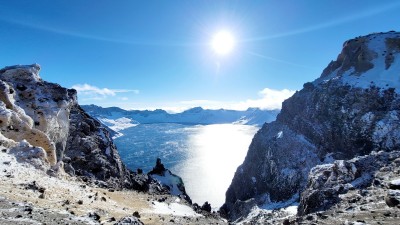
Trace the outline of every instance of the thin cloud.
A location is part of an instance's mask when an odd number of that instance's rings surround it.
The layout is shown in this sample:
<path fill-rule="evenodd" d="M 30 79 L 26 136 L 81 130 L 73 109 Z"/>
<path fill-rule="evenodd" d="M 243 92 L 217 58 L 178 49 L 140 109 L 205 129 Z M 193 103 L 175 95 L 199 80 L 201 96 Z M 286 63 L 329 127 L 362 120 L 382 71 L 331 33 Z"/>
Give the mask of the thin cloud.
<path fill-rule="evenodd" d="M 135 40 L 131 38 L 129 40 L 112 38 L 87 34 L 69 30 L 64 30 L 66 29 L 52 27 L 37 23 L 33 23 L 31 22 L 8 18 L 4 18 L 0 17 L 0 21 L 21 26 L 28 27 L 28 28 L 47 32 L 76 38 L 91 40 L 106 42 L 122 44 L 134 45 L 151 46 L 190 46 L 207 45 L 204 43 L 183 41 L 151 41 Z"/>
<path fill-rule="evenodd" d="M 257 108 L 270 110 L 277 109 L 281 109 L 283 101 L 292 96 L 295 92 L 294 90 L 282 89 L 284 90 L 276 90 L 268 88 L 263 89 L 259 93 L 260 99 L 249 99 L 247 100 L 234 105 L 233 107 L 238 109 L 242 109 L 243 110 L 249 108 Z"/>
<path fill-rule="evenodd" d="M 311 67 L 295 63 L 279 59 L 268 56 L 254 52 L 250 51 L 248 51 L 249 54 L 254 56 L 268 60 L 285 64 L 293 66 L 305 68 L 310 69 L 317 69 L 312 67 Z"/>
<path fill-rule="evenodd" d="M 77 84 L 72 86 L 73 89 L 77 90 L 78 94 L 84 96 L 85 101 L 86 100 L 90 99 L 95 100 L 99 100 L 104 99 L 109 96 L 113 97 L 117 95 L 117 93 L 125 93 L 132 92 L 135 94 L 139 94 L 139 90 L 118 89 L 100 88 L 87 84 Z M 122 97 L 122 99 L 126 99 L 126 97 Z"/>
<path fill-rule="evenodd" d="M 179 102 L 180 104 L 187 105 L 199 105 L 197 106 L 205 105 L 209 105 L 220 104 L 220 102 L 219 101 L 205 100 L 186 100 L 188 101 L 183 101 Z"/>
<path fill-rule="evenodd" d="M 277 38 L 285 37 L 314 31 L 326 28 L 335 26 L 353 21 L 376 15 L 387 11 L 396 9 L 396 8 L 400 7 L 400 2 L 394 0 L 392 4 L 388 4 L 384 6 L 368 10 L 363 11 L 359 13 L 344 17 L 340 18 L 336 18 L 333 20 L 323 23 L 317 24 L 310 26 L 281 33 L 258 37 L 250 38 L 246 40 L 243 40 L 243 42 L 259 41 Z"/>
<path fill-rule="evenodd" d="M 181 101 L 171 105 L 174 106 L 166 105 L 158 107 L 174 113 L 181 112 L 190 108 L 197 107 L 199 106 L 205 109 L 221 109 L 242 110 L 246 110 L 249 108 L 259 108 L 263 110 L 270 110 L 281 109 L 283 101 L 292 96 L 296 91 L 287 89 L 277 90 L 268 88 L 264 88 L 264 89 L 258 92 L 259 98 L 243 100 L 238 102 L 228 101 L 200 100 L 191 100 Z"/>

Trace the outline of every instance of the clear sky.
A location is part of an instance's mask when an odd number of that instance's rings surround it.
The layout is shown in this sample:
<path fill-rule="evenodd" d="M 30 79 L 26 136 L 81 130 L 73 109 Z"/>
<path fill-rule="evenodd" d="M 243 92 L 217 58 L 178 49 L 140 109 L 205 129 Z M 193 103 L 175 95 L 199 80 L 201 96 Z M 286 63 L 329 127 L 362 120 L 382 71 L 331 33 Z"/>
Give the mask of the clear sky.
<path fill-rule="evenodd" d="M 36 0 L 0 1 L 0 67 L 11 65 L 39 63 L 42 67 L 40 76 L 47 81 L 58 83 L 65 87 L 78 89 L 80 104 L 95 104 L 103 106 L 117 106 L 129 109 L 150 109 L 161 108 L 174 111 L 196 106 L 208 108 L 225 108 L 244 109 L 248 107 L 279 108 L 281 100 L 302 87 L 303 83 L 316 79 L 331 60 L 336 59 L 345 40 L 374 32 L 400 30 L 400 0 L 330 0 L 234 1 L 185 1 L 181 0 L 145 1 L 120 0 L 116 1 L 92 0 Z M 235 40 L 232 51 L 224 55 L 217 54 L 211 43 L 215 35 L 222 30 L 229 32 Z"/>

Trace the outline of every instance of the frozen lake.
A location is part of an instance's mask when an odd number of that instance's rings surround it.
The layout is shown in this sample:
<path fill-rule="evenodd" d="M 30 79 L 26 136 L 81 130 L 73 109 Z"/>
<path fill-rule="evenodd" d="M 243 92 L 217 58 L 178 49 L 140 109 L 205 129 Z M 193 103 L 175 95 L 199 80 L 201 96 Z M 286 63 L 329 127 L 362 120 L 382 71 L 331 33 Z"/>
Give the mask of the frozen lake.
<path fill-rule="evenodd" d="M 186 125 L 165 123 L 167 124 L 143 124 L 123 130 L 124 136 L 114 139 L 120 153 L 122 159 L 130 169 L 135 171 L 138 167 L 147 172 L 155 165 L 155 161 L 157 157 L 161 158 L 164 165 L 174 173 L 182 177 L 185 184 L 186 190 L 193 201 L 201 205 L 206 201 L 210 202 L 213 208 L 219 207 L 224 203 L 225 197 L 225 193 L 232 179 L 237 167 L 243 162 L 252 139 L 259 128 L 254 126 L 244 125 L 225 124 L 203 125 Z"/>

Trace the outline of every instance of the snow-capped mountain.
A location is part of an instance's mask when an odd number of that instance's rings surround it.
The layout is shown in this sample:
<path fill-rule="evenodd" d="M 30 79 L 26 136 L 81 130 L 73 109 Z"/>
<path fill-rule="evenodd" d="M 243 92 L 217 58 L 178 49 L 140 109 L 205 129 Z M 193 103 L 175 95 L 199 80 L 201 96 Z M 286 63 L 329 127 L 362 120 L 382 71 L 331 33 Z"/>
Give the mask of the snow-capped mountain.
<path fill-rule="evenodd" d="M 126 110 L 116 107 L 104 108 L 94 105 L 83 105 L 82 108 L 89 114 L 96 118 L 113 130 L 117 132 L 127 128 L 138 124 L 161 123 L 201 124 L 212 124 L 233 123 L 262 126 L 266 122 L 270 122 L 276 119 L 276 116 L 279 112 L 279 110 L 261 110 L 257 108 L 250 108 L 245 111 L 228 110 L 222 109 L 216 110 L 204 109 L 200 107 L 196 107 L 177 114 L 171 114 L 163 110 L 159 109 L 153 111 L 145 110 Z"/>
<path fill-rule="evenodd" d="M 375 172 L 385 166 L 383 162 L 391 162 L 396 159 L 381 160 L 384 154 L 375 153 L 380 151 L 395 152 L 400 150 L 400 33 L 396 32 L 387 33 L 376 33 L 346 41 L 336 61 L 332 61 L 316 81 L 304 84 L 303 89 L 297 92 L 283 103 L 282 108 L 275 121 L 264 125 L 255 136 L 250 146 L 244 162 L 237 170 L 231 185 L 226 193 L 226 203 L 222 209 L 230 220 L 234 221 L 246 217 L 253 207 L 266 208 L 276 203 L 301 198 L 299 216 L 322 209 L 327 209 L 341 200 L 339 195 L 355 189 L 362 189 L 370 185 L 375 176 Z M 347 162 L 334 160 L 347 160 L 369 154 L 368 160 L 369 164 L 380 157 L 380 165 L 356 163 L 365 161 L 355 160 Z M 327 167 L 311 170 L 315 166 L 333 162 Z M 328 192 L 321 192 L 318 188 L 326 188 Z M 398 157 L 397 153 L 392 157 Z M 323 207 L 329 202 L 329 206 Z M 327 196 L 331 197 L 328 202 Z M 307 188 L 307 192 L 302 192 Z"/>

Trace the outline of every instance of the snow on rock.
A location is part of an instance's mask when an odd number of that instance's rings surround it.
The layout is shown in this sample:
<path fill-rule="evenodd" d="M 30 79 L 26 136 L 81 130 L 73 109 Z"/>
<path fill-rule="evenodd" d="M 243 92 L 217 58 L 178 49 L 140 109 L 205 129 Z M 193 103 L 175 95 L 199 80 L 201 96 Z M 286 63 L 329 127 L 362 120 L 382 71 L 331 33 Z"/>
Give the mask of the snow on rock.
<path fill-rule="evenodd" d="M 47 154 L 45 150 L 43 148 L 39 147 L 35 147 L 31 145 L 25 140 L 22 141 L 18 143 L 20 144 L 11 148 L 8 153 L 14 154 L 18 162 L 27 162 L 31 164 L 36 168 L 45 170 L 49 168 L 49 165 L 47 159 Z"/>
<path fill-rule="evenodd" d="M 182 179 L 179 177 L 173 174 L 168 170 L 166 171 L 165 171 L 163 175 L 155 175 L 157 174 L 152 175 L 153 178 L 158 181 L 163 185 L 168 187 L 172 195 L 176 195 L 178 196 L 183 194 L 184 193 L 180 190 L 179 186 L 183 184 Z"/>
<path fill-rule="evenodd" d="M 277 138 L 282 138 L 283 134 L 283 131 L 279 131 L 277 135 Z"/>
<path fill-rule="evenodd" d="M 267 204 L 260 206 L 256 205 L 252 207 L 250 211 L 247 215 L 236 220 L 234 224 L 242 225 L 251 224 L 271 224 L 265 221 L 272 222 L 268 220 L 278 219 L 280 222 L 275 221 L 272 223 L 277 224 L 282 224 L 282 221 L 287 218 L 293 217 L 297 214 L 298 204 L 297 200 L 300 196 L 296 195 L 287 201 L 281 202 L 271 202 Z"/>
<path fill-rule="evenodd" d="M 134 122 L 133 120 L 125 117 L 118 118 L 116 119 L 111 119 L 105 118 L 99 117 L 101 118 L 98 118 L 103 124 L 107 126 L 111 129 L 117 132 L 128 128 L 131 127 L 139 125 L 136 123 L 131 123 Z"/>
<path fill-rule="evenodd" d="M 131 216 L 127 216 L 129 217 L 125 217 L 120 220 L 116 223 L 113 225 L 143 225 L 143 224 L 137 217 Z"/>
<path fill-rule="evenodd" d="M 400 158 L 400 151 L 385 152 L 381 151 L 379 152 L 373 152 L 368 155 L 359 157 L 349 160 L 338 160 L 331 164 L 323 165 L 314 167 L 310 172 L 306 189 L 302 193 L 298 214 L 303 215 L 323 210 L 327 210 L 339 201 L 340 201 L 340 195 L 346 194 L 348 191 L 356 188 L 361 189 L 369 186 L 374 178 L 376 172 Z"/>
<path fill-rule="evenodd" d="M 151 212 L 157 213 L 158 214 L 162 214 L 178 216 L 197 217 L 202 217 L 202 215 L 197 213 L 190 207 L 189 206 L 177 203 L 167 203 L 163 202 L 153 201 L 152 203 L 154 208 Z"/>
<path fill-rule="evenodd" d="M 172 173 L 170 170 L 166 169 L 162 163 L 160 158 L 157 158 L 156 162 L 156 166 L 148 173 L 151 177 L 152 178 L 159 182 L 163 187 L 167 188 L 170 194 L 178 196 L 184 199 L 190 203 L 192 202 L 189 196 L 187 195 L 184 184 L 181 178 L 181 177 L 178 176 Z"/>
<path fill-rule="evenodd" d="M 51 165 L 55 165 L 60 159 L 65 149 L 69 126 L 69 115 L 72 105 L 76 103 L 76 91 L 67 89 L 55 84 L 42 81 L 39 75 L 40 66 L 36 64 L 28 66 L 17 66 L 7 67 L 0 70 L 0 125 L 2 133 L 4 136 L 17 142 L 25 140 L 34 146 L 42 147 L 47 152 L 47 159 Z"/>
<path fill-rule="evenodd" d="M 397 189 L 400 190 L 400 179 L 397 179 L 390 181 L 389 186 L 389 188 L 393 189 Z"/>
<path fill-rule="evenodd" d="M 300 193 L 306 188 L 310 170 L 315 166 L 335 160 L 349 160 L 355 157 L 369 154 L 373 151 L 391 151 L 400 150 L 400 96 L 400 33 L 395 32 L 373 34 L 346 41 L 341 52 L 335 61 L 332 61 L 317 80 L 304 84 L 302 89 L 283 102 L 281 111 L 274 122 L 264 124 L 254 137 L 244 162 L 239 166 L 230 186 L 226 193 L 226 204 L 220 209 L 233 221 L 246 215 L 247 212 L 237 210 L 245 204 L 255 204 L 259 206 L 263 204 L 262 196 L 268 195 L 273 202 L 285 201 L 295 194 Z M 360 186 L 365 185 L 365 180 L 370 180 L 369 174 L 359 177 L 359 173 L 346 161 L 337 161 L 333 164 L 339 177 L 332 175 L 334 179 L 341 178 L 347 185 Z M 332 167 L 316 167 L 315 172 L 328 170 Z M 252 182 L 252 177 L 257 179 L 256 183 Z M 321 184 L 316 181 L 315 185 Z"/>

